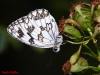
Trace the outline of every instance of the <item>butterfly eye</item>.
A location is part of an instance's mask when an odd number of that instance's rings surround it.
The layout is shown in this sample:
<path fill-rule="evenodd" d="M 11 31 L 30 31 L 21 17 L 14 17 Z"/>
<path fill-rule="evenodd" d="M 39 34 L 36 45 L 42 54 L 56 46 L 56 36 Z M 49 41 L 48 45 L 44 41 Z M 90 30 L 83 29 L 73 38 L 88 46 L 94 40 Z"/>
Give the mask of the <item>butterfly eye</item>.
<path fill-rule="evenodd" d="M 56 47 L 56 48 L 53 49 L 54 52 L 59 52 L 60 50 L 60 49 Z"/>

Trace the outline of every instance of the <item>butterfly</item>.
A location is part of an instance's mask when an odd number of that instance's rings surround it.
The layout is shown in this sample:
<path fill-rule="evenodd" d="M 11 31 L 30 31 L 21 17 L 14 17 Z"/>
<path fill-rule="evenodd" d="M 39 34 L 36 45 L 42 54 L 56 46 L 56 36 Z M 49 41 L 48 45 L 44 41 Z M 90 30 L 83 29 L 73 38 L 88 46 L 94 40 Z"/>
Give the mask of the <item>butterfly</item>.
<path fill-rule="evenodd" d="M 49 10 L 43 9 L 37 9 L 33 11 L 32 11 L 26 16 L 24 16 L 20 18 L 13 22 L 8 26 L 7 31 L 11 36 L 24 43 L 28 45 L 33 46 L 40 48 L 50 48 L 52 47 L 54 52 L 59 52 L 60 50 L 60 46 L 62 43 L 63 39 L 62 35 L 59 34 L 58 27 L 56 22 L 52 15 L 47 11 Z"/>

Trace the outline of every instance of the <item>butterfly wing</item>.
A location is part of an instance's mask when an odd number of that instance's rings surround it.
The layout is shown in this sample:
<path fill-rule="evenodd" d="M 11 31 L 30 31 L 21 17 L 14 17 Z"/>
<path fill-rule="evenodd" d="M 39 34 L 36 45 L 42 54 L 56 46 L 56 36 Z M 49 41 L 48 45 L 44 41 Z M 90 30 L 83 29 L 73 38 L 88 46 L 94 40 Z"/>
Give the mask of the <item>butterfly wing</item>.
<path fill-rule="evenodd" d="M 42 48 L 49 48 L 54 46 L 55 42 L 56 36 L 58 36 L 59 32 L 58 33 L 58 28 L 54 18 L 50 14 L 46 9 L 37 9 L 37 10 L 30 12 L 28 15 L 18 19 L 10 24 L 7 29 L 8 33 L 18 40 L 26 44 L 37 47 Z"/>

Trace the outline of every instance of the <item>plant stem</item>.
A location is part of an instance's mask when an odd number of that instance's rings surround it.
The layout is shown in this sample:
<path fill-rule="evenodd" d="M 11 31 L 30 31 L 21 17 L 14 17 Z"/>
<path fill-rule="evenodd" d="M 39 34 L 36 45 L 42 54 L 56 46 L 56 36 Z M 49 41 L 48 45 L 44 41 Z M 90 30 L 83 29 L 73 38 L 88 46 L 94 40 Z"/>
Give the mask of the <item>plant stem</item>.
<path fill-rule="evenodd" d="M 93 34 L 90 28 L 87 28 L 88 31 L 91 36 L 93 35 Z"/>
<path fill-rule="evenodd" d="M 98 42 L 94 42 L 94 44 L 97 50 L 98 55 L 100 56 L 100 49 L 97 43 Z M 95 39 L 92 40 L 95 41 Z"/>
<path fill-rule="evenodd" d="M 100 73 L 100 68 L 99 67 L 89 66 L 90 70 L 91 68 L 92 70 Z"/>
<path fill-rule="evenodd" d="M 97 59 L 96 56 L 96 54 L 85 44 L 82 45 L 84 46 L 88 49 L 86 50 L 90 50 L 89 51 L 92 55 L 93 58 Z"/>

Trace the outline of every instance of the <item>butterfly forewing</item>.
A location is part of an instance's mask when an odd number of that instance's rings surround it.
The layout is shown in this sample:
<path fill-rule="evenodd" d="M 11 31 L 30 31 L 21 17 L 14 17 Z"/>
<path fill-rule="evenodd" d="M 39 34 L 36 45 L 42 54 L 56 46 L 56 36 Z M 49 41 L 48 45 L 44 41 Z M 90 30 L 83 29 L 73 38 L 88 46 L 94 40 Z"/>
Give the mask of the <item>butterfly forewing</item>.
<path fill-rule="evenodd" d="M 26 16 L 20 18 L 10 24 L 7 29 L 8 33 L 13 36 L 13 37 L 26 44 L 37 47 L 42 48 L 47 48 L 54 47 L 55 44 L 57 40 L 57 38 L 59 35 L 58 28 L 54 18 L 51 15 L 46 9 L 37 9 L 31 12 Z M 63 38 L 58 39 L 61 40 L 60 44 L 62 41 L 62 39 Z"/>

